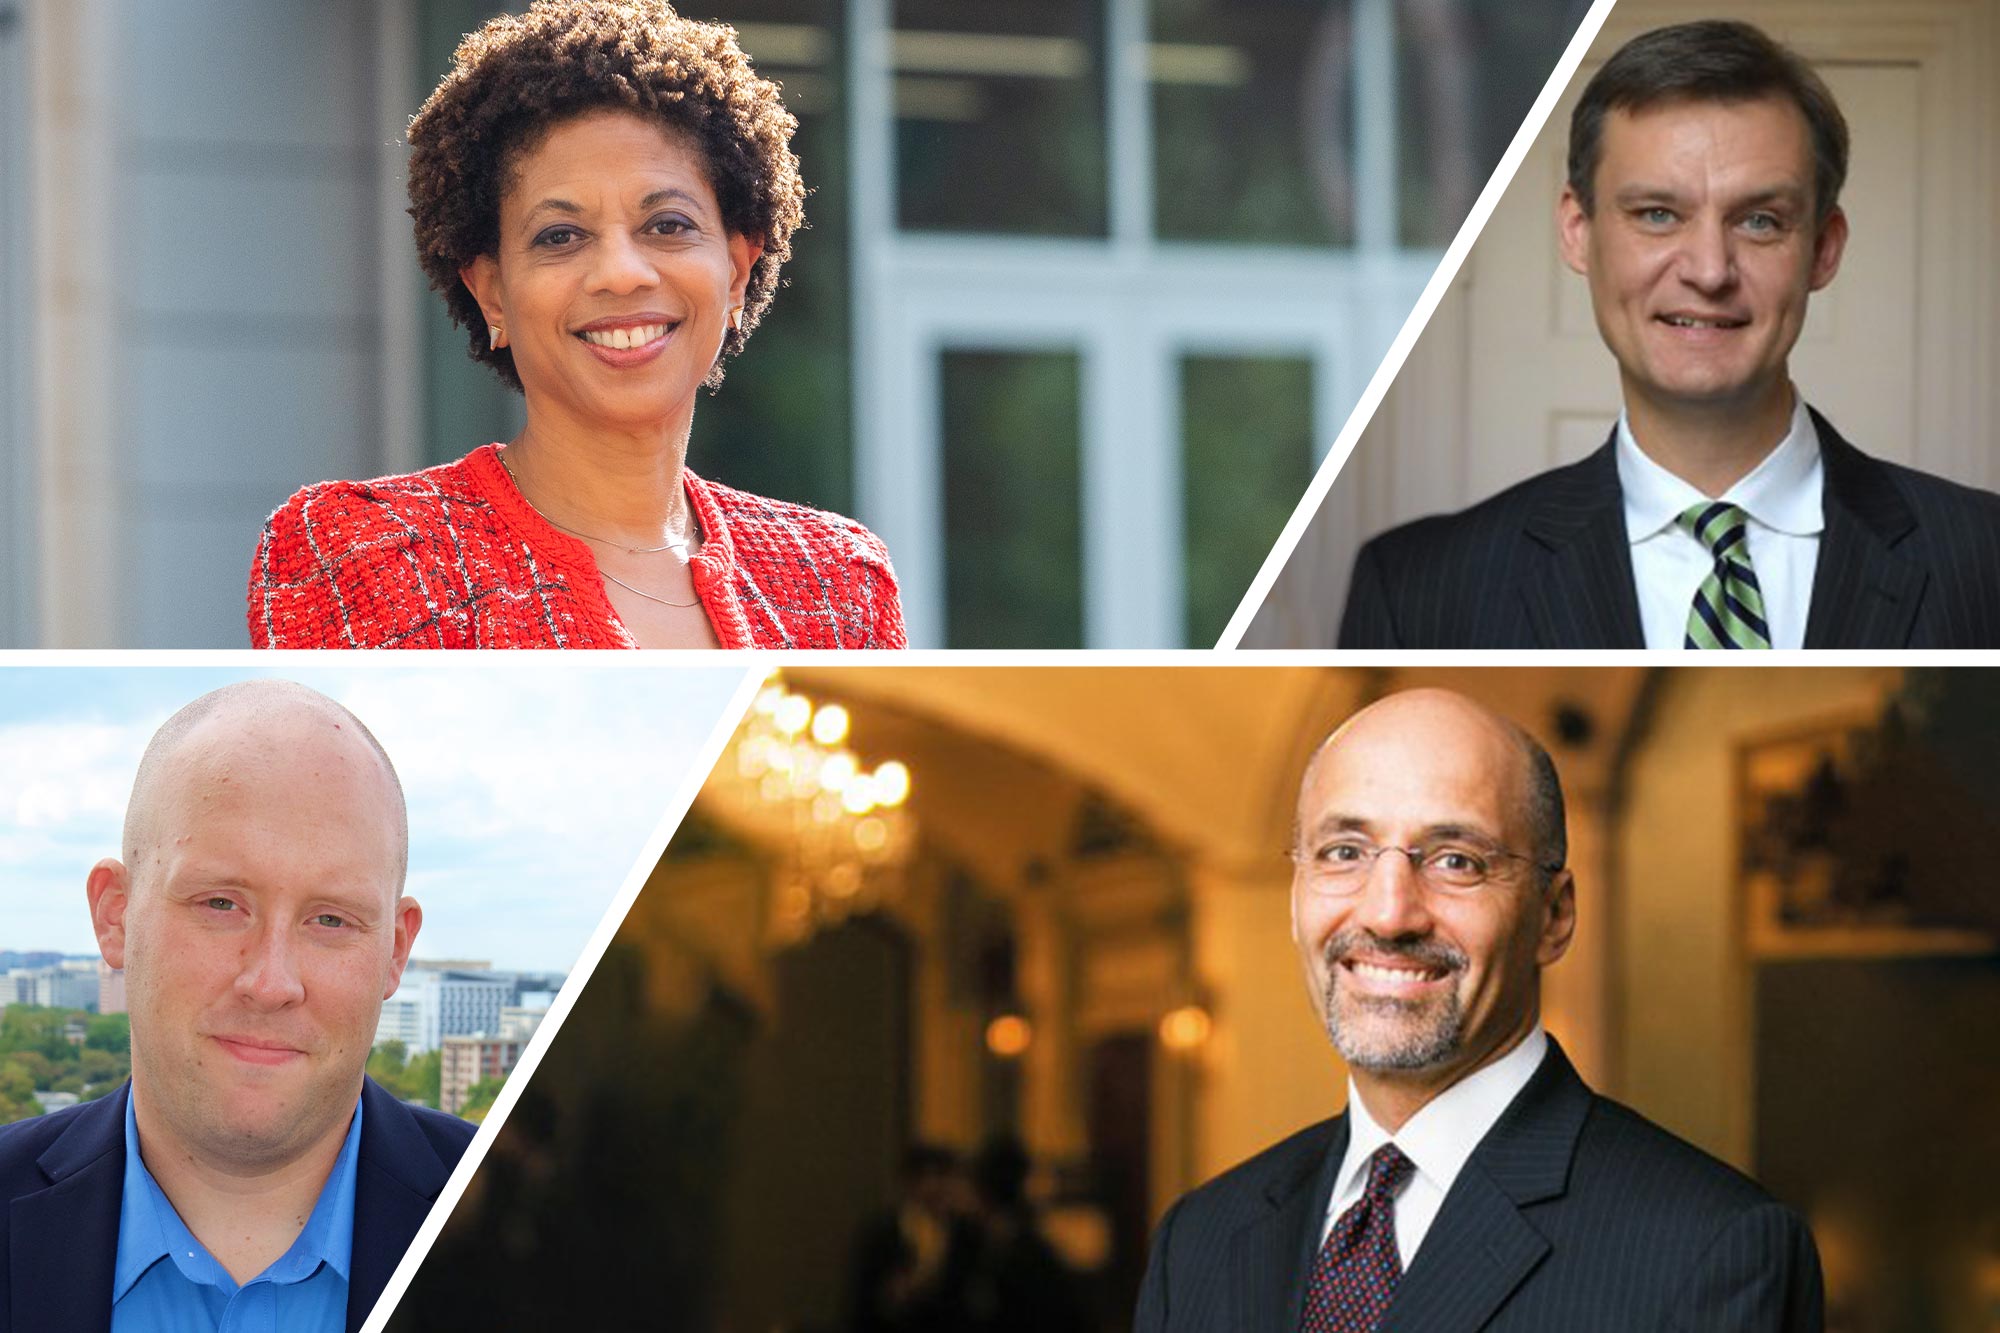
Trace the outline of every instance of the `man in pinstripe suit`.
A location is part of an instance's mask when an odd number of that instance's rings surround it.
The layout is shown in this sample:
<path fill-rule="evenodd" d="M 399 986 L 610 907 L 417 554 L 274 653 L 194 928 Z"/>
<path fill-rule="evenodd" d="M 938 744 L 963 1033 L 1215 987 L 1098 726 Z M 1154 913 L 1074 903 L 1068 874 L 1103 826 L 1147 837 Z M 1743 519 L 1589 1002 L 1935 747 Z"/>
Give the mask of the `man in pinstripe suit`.
<path fill-rule="evenodd" d="M 1707 20 L 1658 30 L 1629 42 L 1593 77 L 1574 111 L 1558 234 L 1565 262 L 1587 278 L 1599 331 L 1618 364 L 1625 408 L 1605 445 L 1584 461 L 1538 475 L 1463 513 L 1422 519 L 1377 536 L 1358 553 L 1340 633 L 1341 647 L 1749 648 L 2000 647 L 2000 497 L 1867 457 L 1806 404 L 1787 373 L 1811 295 L 1835 279 L 1849 230 L 1838 200 L 1848 158 L 1848 128 L 1828 88 L 1804 60 L 1746 23 Z"/>
<path fill-rule="evenodd" d="M 1625 1333 L 1631 1330 L 1810 1333 L 1823 1325 L 1818 1255 L 1803 1221 L 1746 1177 L 1586 1087 L 1539 1021 L 1539 971 L 1565 954 L 1577 918 L 1559 782 L 1547 754 L 1519 728 L 1459 695 L 1423 689 L 1394 695 L 1355 715 L 1319 748 L 1302 782 L 1295 837 L 1292 923 L 1311 998 L 1349 1070 L 1348 1110 L 1278 1144 L 1180 1199 L 1157 1228 L 1135 1326 L 1144 1333 Z"/>

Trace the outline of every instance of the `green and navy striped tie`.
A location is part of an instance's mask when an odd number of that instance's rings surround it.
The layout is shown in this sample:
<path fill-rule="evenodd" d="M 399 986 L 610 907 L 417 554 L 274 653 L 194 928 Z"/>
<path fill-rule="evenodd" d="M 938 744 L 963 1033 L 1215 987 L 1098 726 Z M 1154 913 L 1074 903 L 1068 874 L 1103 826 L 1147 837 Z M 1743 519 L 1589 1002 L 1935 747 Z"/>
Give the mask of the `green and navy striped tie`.
<path fill-rule="evenodd" d="M 1734 504 L 1709 502 L 1690 507 L 1678 517 L 1677 524 L 1708 548 L 1713 558 L 1713 568 L 1697 590 L 1687 623 L 1684 647 L 1708 649 L 1769 649 L 1771 644 L 1761 589 L 1751 563 L 1747 539 L 1747 514 Z"/>

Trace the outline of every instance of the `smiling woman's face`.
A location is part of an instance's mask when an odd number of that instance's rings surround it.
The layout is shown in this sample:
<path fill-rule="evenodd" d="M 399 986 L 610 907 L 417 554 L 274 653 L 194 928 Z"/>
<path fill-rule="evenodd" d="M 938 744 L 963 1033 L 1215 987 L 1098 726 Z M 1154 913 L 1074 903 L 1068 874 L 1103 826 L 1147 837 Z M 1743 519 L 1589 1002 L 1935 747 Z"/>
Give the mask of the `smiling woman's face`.
<path fill-rule="evenodd" d="M 690 418 L 695 394 L 720 352 L 731 310 L 740 306 L 759 242 L 727 231 L 700 152 L 685 138 L 633 113 L 607 109 L 561 123 L 514 161 L 501 201 L 497 255 L 479 257 L 460 274 L 511 352 L 532 412 L 555 415 L 576 427 L 640 429 Z"/>

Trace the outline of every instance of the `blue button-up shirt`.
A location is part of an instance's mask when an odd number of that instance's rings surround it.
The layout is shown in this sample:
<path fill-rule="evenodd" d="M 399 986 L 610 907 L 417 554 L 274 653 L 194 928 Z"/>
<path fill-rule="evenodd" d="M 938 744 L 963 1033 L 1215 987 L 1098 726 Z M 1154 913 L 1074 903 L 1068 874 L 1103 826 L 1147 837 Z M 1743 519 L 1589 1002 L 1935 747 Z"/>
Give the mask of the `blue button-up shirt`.
<path fill-rule="evenodd" d="M 345 1323 L 362 1110 L 359 1101 L 337 1160 L 301 1233 L 286 1253 L 241 1288 L 191 1233 L 148 1170 L 140 1154 L 135 1114 L 128 1094 L 125 1127 L 126 1161 L 113 1293 L 112 1333 L 342 1333 Z"/>

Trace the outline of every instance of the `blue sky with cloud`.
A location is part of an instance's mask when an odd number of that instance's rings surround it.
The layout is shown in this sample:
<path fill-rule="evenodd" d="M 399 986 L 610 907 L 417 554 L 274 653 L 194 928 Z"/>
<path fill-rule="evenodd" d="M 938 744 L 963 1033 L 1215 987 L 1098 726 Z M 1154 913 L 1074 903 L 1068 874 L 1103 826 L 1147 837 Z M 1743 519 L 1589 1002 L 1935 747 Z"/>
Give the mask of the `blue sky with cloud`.
<path fill-rule="evenodd" d="M 117 854 L 125 802 L 140 753 L 156 727 L 189 699 L 234 680 L 274 675 L 297 680 L 340 700 L 373 730 L 396 763 L 410 804 L 412 844 L 409 890 L 426 908 L 416 956 L 488 959 L 501 968 L 568 970 L 684 782 L 744 677 L 741 667 L 592 667 L 564 662 L 442 663 L 436 666 L 336 668 L 0 667 L 0 949 L 95 953 L 83 890 L 86 871 L 99 857 Z"/>

